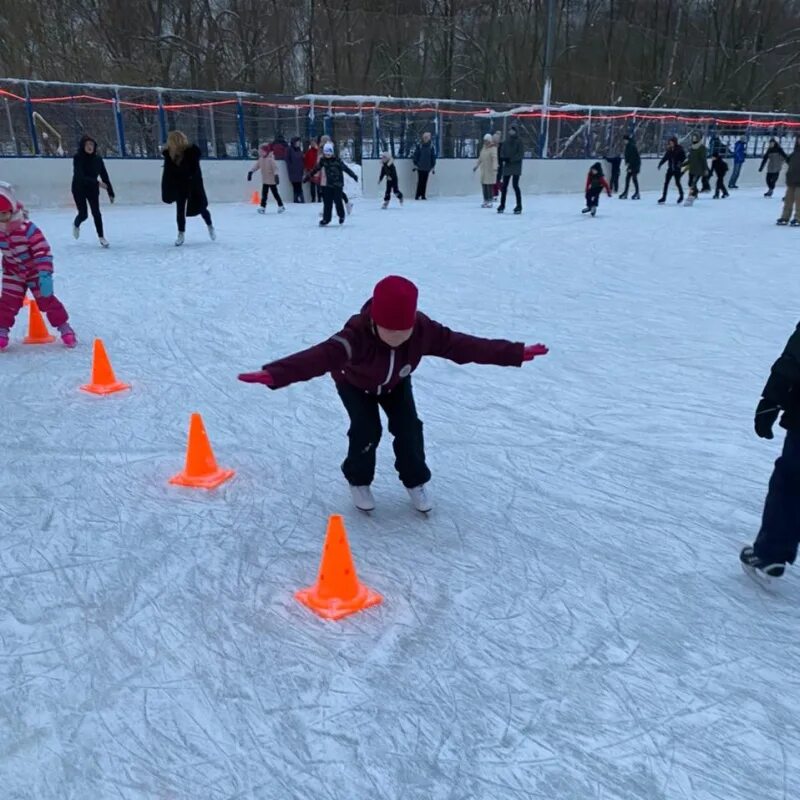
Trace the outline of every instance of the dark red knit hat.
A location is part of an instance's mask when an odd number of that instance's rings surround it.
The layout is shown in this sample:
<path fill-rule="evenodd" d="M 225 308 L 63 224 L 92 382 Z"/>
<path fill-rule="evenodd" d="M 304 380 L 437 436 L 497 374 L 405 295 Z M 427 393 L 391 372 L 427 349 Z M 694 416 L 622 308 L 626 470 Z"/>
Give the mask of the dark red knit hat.
<path fill-rule="evenodd" d="M 413 328 L 416 320 L 418 293 L 417 287 L 408 279 L 398 276 L 388 276 L 377 283 L 374 289 L 371 308 L 371 315 L 374 322 L 381 327 L 394 331 L 407 330 Z"/>

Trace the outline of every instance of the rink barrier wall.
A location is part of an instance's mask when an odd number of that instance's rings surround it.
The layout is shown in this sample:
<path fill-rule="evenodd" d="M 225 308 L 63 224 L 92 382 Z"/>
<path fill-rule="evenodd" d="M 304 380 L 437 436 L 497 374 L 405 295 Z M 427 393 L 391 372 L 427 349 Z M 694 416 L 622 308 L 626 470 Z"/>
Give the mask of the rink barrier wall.
<path fill-rule="evenodd" d="M 74 205 L 71 194 L 72 164 L 68 159 L 3 158 L 0 162 L 0 179 L 15 185 L 21 199 L 31 207 L 66 207 Z M 583 193 L 587 171 L 596 159 L 565 159 L 551 160 L 529 159 L 524 162 L 520 185 L 524 194 Z M 129 205 L 160 203 L 162 160 L 106 159 L 107 165 L 118 203 Z M 204 180 L 210 203 L 247 201 L 254 191 L 260 191 L 261 186 L 256 175 L 253 182 L 247 182 L 246 177 L 250 162 L 246 160 L 209 160 L 203 162 Z M 474 160 L 440 159 L 428 185 L 428 197 L 481 196 L 478 173 L 473 172 Z M 347 177 L 346 189 L 350 195 L 377 198 L 383 195 L 384 187 L 377 184 L 381 166 L 380 160 L 365 160 L 361 166 L 349 165 L 364 177 L 358 187 Z M 657 159 L 644 159 L 639 177 L 641 190 L 651 194 L 662 189 L 666 167 L 659 172 Z M 401 192 L 413 200 L 416 180 L 410 159 L 396 161 Z M 744 188 L 764 185 L 764 174 L 758 172 L 759 159 L 749 159 L 743 167 L 738 186 Z M 292 202 L 292 189 L 284 162 L 279 162 L 280 189 L 284 202 Z M 606 177 L 611 171 L 604 165 Z M 624 186 L 624 169 L 620 189 Z M 309 190 L 306 184 L 305 191 L 308 200 Z M 715 177 L 711 175 L 712 189 Z M 688 181 L 683 177 L 684 188 Z M 674 184 L 670 193 L 674 196 Z"/>

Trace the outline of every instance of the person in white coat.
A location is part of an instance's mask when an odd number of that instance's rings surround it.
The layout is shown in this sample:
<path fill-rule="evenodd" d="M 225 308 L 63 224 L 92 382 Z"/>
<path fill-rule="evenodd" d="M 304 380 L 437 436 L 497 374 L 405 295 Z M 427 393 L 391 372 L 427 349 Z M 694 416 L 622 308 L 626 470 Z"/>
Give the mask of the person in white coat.
<path fill-rule="evenodd" d="M 498 157 L 497 146 L 491 134 L 486 133 L 483 139 L 483 145 L 476 164 L 473 169 L 473 172 L 480 170 L 479 174 L 482 187 L 483 199 L 482 208 L 493 208 L 493 193 L 498 167 Z"/>

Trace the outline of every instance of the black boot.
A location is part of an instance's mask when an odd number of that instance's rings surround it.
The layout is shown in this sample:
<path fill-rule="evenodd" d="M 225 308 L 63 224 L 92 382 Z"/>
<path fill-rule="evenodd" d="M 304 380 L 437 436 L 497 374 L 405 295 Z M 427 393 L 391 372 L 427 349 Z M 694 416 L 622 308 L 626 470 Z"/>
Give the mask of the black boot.
<path fill-rule="evenodd" d="M 636 192 L 632 197 L 631 199 L 634 200 L 638 200 L 640 199 L 640 195 L 639 192 Z"/>
<path fill-rule="evenodd" d="M 619 199 L 627 199 L 627 196 L 628 198 L 627 192 L 623 192 L 619 196 L 618 195 Z"/>
<path fill-rule="evenodd" d="M 784 574 L 785 568 L 785 564 L 781 563 L 770 563 L 763 560 L 755 554 L 753 546 L 745 546 L 740 553 L 740 560 L 742 565 L 760 574 L 775 578 L 780 577 Z"/>
<path fill-rule="evenodd" d="M 666 201 L 666 196 L 664 195 L 658 200 L 658 204 L 664 204 Z"/>

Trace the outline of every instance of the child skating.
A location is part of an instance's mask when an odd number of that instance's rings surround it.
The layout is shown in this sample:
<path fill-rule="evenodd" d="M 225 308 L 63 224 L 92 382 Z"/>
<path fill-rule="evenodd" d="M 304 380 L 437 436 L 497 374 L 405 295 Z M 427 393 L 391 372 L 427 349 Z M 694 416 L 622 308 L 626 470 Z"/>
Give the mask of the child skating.
<path fill-rule="evenodd" d="M 586 206 L 582 211 L 583 214 L 590 213 L 593 218 L 599 205 L 599 197 L 604 189 L 610 198 L 612 193 L 609 185 L 604 176 L 602 166 L 600 162 L 596 162 L 590 169 L 587 175 L 585 190 L 586 194 Z"/>
<path fill-rule="evenodd" d="M 381 154 L 382 166 L 379 178 L 379 185 L 386 177 L 386 185 L 382 209 L 388 208 L 392 193 L 397 197 L 400 205 L 403 206 L 403 195 L 400 191 L 397 170 L 390 153 L 386 152 Z"/>
<path fill-rule="evenodd" d="M 51 325 L 60 332 L 63 343 L 70 348 L 76 347 L 77 341 L 74 332 L 68 322 L 68 313 L 53 292 L 53 259 L 50 247 L 45 237 L 35 224 L 27 219 L 23 205 L 19 203 L 8 185 L 1 185 L 0 190 L 0 252 L 2 256 L 2 292 L 0 296 L 0 351 L 8 348 L 10 331 L 23 304 L 26 292 L 30 290 L 40 310 L 45 313 Z"/>
<path fill-rule="evenodd" d="M 251 182 L 254 172 L 260 171 L 262 180 L 262 188 L 260 204 L 258 214 L 265 214 L 268 197 L 271 191 L 278 205 L 278 213 L 284 213 L 286 210 L 278 189 L 279 182 L 278 171 L 278 166 L 270 145 L 265 143 L 260 146 L 258 158 L 247 174 L 247 180 Z"/>
<path fill-rule="evenodd" d="M 371 490 L 376 464 L 376 451 L 382 432 L 379 410 L 383 408 L 394 442 L 395 466 L 416 510 L 429 512 L 433 508 L 425 487 L 431 477 L 425 458 L 422 424 L 417 415 L 410 377 L 424 356 L 437 356 L 461 364 L 471 363 L 518 367 L 538 356 L 547 354 L 548 348 L 540 344 L 528 346 L 504 340 L 490 340 L 452 331 L 417 310 L 418 289 L 412 282 L 402 277 L 388 276 L 376 285 L 372 297 L 355 316 L 351 317 L 342 330 L 320 344 L 265 366 L 258 372 L 241 374 L 238 379 L 248 383 L 261 383 L 274 390 L 330 373 L 350 419 L 348 454 L 342 466 L 355 506 L 363 511 L 372 511 L 375 505 Z"/>
<path fill-rule="evenodd" d="M 310 180 L 317 172 L 324 171 L 325 179 L 323 183 L 323 216 L 319 223 L 322 228 L 331 223 L 333 206 L 335 205 L 340 225 L 345 222 L 345 211 L 343 197 L 344 173 L 349 175 L 357 182 L 359 177 L 334 153 L 334 145 L 327 141 L 323 147 L 323 157 L 305 180 Z"/>
<path fill-rule="evenodd" d="M 761 438 L 774 439 L 773 426 L 782 413 L 780 425 L 787 431 L 782 454 L 776 461 L 763 511 L 761 529 L 753 545 L 742 548 L 740 559 L 744 566 L 762 576 L 779 577 L 783 575 L 786 565 L 795 562 L 800 540 L 800 325 L 798 325 L 779 359 L 774 363 L 755 413 L 755 432 Z"/>

